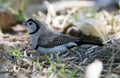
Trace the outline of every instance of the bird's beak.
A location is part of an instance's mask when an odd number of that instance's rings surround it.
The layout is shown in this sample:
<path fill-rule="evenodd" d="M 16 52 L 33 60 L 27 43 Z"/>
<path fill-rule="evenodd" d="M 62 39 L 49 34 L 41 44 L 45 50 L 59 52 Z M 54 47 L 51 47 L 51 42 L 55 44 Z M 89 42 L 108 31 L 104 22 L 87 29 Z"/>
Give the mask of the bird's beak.
<path fill-rule="evenodd" d="M 23 26 L 27 26 L 26 22 L 23 22 Z"/>

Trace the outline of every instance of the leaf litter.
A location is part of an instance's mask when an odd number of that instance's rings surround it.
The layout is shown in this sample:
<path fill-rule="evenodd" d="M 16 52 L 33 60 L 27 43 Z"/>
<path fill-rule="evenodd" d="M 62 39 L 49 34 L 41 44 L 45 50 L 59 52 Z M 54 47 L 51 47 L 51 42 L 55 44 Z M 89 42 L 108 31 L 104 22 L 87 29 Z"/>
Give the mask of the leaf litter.
<path fill-rule="evenodd" d="M 58 16 L 53 12 L 49 11 L 49 15 L 42 14 L 42 12 L 38 12 L 37 16 L 35 13 L 33 16 L 41 20 L 41 19 L 51 28 L 56 30 L 57 31 L 62 32 L 66 26 L 68 26 L 71 22 L 72 21 L 76 19 L 76 17 L 72 15 L 74 13 L 78 16 L 80 16 L 77 18 L 79 22 L 80 21 L 88 18 L 95 18 L 101 21 L 105 21 L 103 23 L 105 24 L 106 30 L 106 35 L 104 43 L 107 43 L 103 46 L 85 45 L 83 45 L 79 46 L 68 51 L 67 52 L 53 55 L 54 54 L 46 55 L 42 54 L 34 50 L 30 43 L 29 37 L 28 34 L 27 34 L 23 32 L 21 34 L 23 35 L 17 35 L 19 34 L 13 35 L 9 34 L 7 35 L 3 34 L 0 39 L 0 78 L 22 78 L 20 77 L 27 78 L 69 78 L 67 77 L 75 78 L 79 78 L 79 77 L 83 78 L 83 74 L 84 76 L 86 66 L 93 62 L 93 61 L 97 59 L 103 62 L 103 66 L 102 75 L 105 77 L 110 76 L 113 74 L 119 76 L 120 74 L 120 70 L 119 72 L 120 66 L 119 68 L 120 62 L 120 51 L 119 46 L 120 48 L 119 30 L 120 32 L 119 25 L 119 18 L 116 17 L 119 15 L 114 15 L 115 19 L 113 20 L 111 16 L 112 16 L 112 14 L 107 12 L 108 11 L 95 12 L 94 14 L 90 12 L 92 11 L 85 12 L 87 11 L 84 12 L 84 9 L 81 8 L 76 10 L 72 8 L 72 9 L 63 10 L 68 14 L 62 15 L 62 14 Z M 115 32 L 111 31 L 113 24 L 114 26 L 114 31 Z M 62 19 L 56 19 L 61 16 Z M 57 22 L 55 25 L 54 21 L 58 21 Z M 89 8 L 85 8 L 88 9 L 89 11 Z M 113 21 L 113 22 L 110 21 L 114 20 Z M 52 8 L 54 7 L 49 7 Z M 44 18 L 39 18 L 42 17 Z M 49 21 L 44 21 L 47 20 Z M 89 16 L 88 14 L 89 12 Z"/>

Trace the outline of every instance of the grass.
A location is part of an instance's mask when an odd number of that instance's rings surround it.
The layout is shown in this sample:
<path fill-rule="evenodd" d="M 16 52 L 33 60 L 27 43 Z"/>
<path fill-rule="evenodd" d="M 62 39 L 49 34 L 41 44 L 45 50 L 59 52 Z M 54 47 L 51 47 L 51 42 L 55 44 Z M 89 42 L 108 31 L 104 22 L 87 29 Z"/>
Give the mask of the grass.
<path fill-rule="evenodd" d="M 112 44 L 110 39 L 109 41 L 108 39 L 108 44 L 102 47 L 101 46 L 96 47 L 92 45 L 88 45 L 78 46 L 74 51 L 70 51 L 66 52 L 68 54 L 58 55 L 54 55 L 56 56 L 51 58 L 51 57 L 47 55 L 37 54 L 36 50 L 35 52 L 34 51 L 34 49 L 30 50 L 28 49 L 31 48 L 31 44 L 29 42 L 23 46 L 22 42 L 19 43 L 21 43 L 19 47 L 15 45 L 18 43 L 14 42 L 10 42 L 13 43 L 14 43 L 14 47 L 9 47 L 7 50 L 3 51 L 3 53 L 8 50 L 10 52 L 8 55 L 8 57 L 10 53 L 11 57 L 10 55 L 11 58 L 17 57 L 16 58 L 14 63 L 12 59 L 7 59 L 9 60 L 11 64 L 5 64 L 7 65 L 6 70 L 11 71 L 9 70 L 13 70 L 13 67 L 16 66 L 17 73 L 16 71 L 11 72 L 12 76 L 14 76 L 14 74 L 19 76 L 20 73 L 22 73 L 22 75 L 29 76 L 37 76 L 37 75 L 42 78 L 41 76 L 43 76 L 49 78 L 84 78 L 84 76 L 85 70 L 84 70 L 88 64 L 90 64 L 94 60 L 99 58 L 106 66 L 105 68 L 107 69 L 104 70 L 108 70 L 105 73 L 111 73 L 112 69 L 113 62 L 117 56 L 117 58 L 119 57 L 119 53 L 120 49 L 118 48 L 119 46 L 119 41 L 116 40 L 116 44 L 115 46 L 113 42 Z M 60 25 L 65 25 L 70 23 L 68 22 L 72 20 L 71 19 L 75 21 L 80 21 L 78 16 L 80 15 L 78 14 L 83 14 L 83 16 L 88 18 L 88 16 L 87 15 L 89 12 L 91 15 L 89 18 L 94 18 L 93 19 L 96 17 L 97 13 L 96 9 L 92 10 L 88 8 L 86 8 L 82 10 L 84 11 L 80 11 L 75 9 L 71 9 L 68 14 L 66 14 L 62 24 Z M 114 32 L 115 30 L 114 23 L 115 15 L 113 14 L 111 14 L 112 18 L 110 21 L 111 31 Z M 23 0 L 23 3 L 21 3 L 21 7 L 19 8 L 23 9 L 25 5 L 24 2 L 26 0 Z M 54 17 L 49 25 L 52 25 L 53 21 L 54 23 Z M 111 52 L 112 47 L 114 47 L 114 52 Z M 111 34 L 107 36 L 116 36 L 114 35 L 116 34 Z M 118 54 L 117 53 L 115 57 L 114 54 L 117 50 Z M 112 59 L 111 60 L 110 64 L 107 64 L 110 59 Z M 47 16 L 46 18 L 42 18 L 42 19 L 46 20 Z M 108 65 L 112 66 L 108 68 L 108 69 L 106 67 L 110 66 Z M 25 51 L 26 53 L 26 57 L 24 54 Z M 8 45 L 5 45 L 5 47 L 8 47 Z M 112 53 L 112 56 L 108 55 Z M 92 57 L 89 57 L 91 53 Z M 37 16 L 40 18 L 42 17 L 41 16 Z M 31 63 L 29 63 L 25 62 L 27 61 Z M 87 55 L 87 53 L 90 53 L 90 54 Z M 110 37 L 109 37 L 109 39 L 112 38 Z M 34 52 L 34 53 L 29 53 L 32 52 Z M 76 12 L 77 10 L 78 12 L 78 13 Z M 109 22 L 108 20 L 107 23 Z M 29 40 L 24 40 L 27 41 Z M 39 77 L 34 77 L 37 78 Z M 119 63 L 118 61 L 117 63 Z M 5 66 L 4 64 L 3 66 Z M 25 48 L 26 47 L 28 48 Z M 96 48 L 93 48 L 94 47 Z M 24 48 L 24 51 L 23 50 Z M 106 57 L 108 58 L 105 58 Z"/>

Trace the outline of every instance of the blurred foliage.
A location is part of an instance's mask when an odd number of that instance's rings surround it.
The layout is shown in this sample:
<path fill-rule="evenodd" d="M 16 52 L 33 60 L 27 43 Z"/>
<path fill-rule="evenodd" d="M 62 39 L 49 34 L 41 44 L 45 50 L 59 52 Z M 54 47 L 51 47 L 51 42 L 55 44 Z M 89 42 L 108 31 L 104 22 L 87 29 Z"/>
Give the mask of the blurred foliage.
<path fill-rule="evenodd" d="M 26 16 L 25 18 L 25 9 L 26 5 L 28 5 L 30 1 L 31 0 L 17 0 L 15 3 L 15 0 L 0 0 L 0 7 L 2 7 L 6 9 L 12 13 L 14 21 L 16 22 L 20 21 L 20 22 L 25 20 Z M 18 5 L 13 5 L 16 4 L 17 4 Z M 17 2 L 18 3 L 16 3 L 16 2 Z M 16 8 L 17 8 L 17 9 L 16 10 Z"/>
<path fill-rule="evenodd" d="M 11 3 L 11 0 L 0 0 L 0 7 L 3 6 L 7 5 L 8 7 Z"/>
<path fill-rule="evenodd" d="M 97 8 L 91 9 L 87 7 L 82 9 L 83 13 L 86 13 L 84 14 L 89 13 L 91 16 L 88 17 L 94 18 L 95 18 L 95 17 L 97 13 Z"/>
<path fill-rule="evenodd" d="M 111 25 L 112 26 L 111 31 L 112 32 L 116 31 L 114 29 L 114 25 L 115 15 L 112 13 Z"/>
<path fill-rule="evenodd" d="M 13 1 L 15 1 L 19 2 L 20 6 L 20 8 L 23 7 L 25 7 L 23 6 L 29 4 L 30 0 L 0 0 L 0 6 L 3 6 L 8 5 L 10 8 L 15 2 Z"/>
<path fill-rule="evenodd" d="M 35 62 L 37 69 L 40 70 L 42 69 L 41 63 L 39 62 L 39 58 L 37 58 L 37 60 Z"/>
<path fill-rule="evenodd" d="M 19 49 L 9 48 L 10 52 L 14 55 L 22 55 L 20 50 Z"/>
<path fill-rule="evenodd" d="M 69 78 L 75 78 L 76 75 L 78 71 L 76 68 L 75 70 L 73 70 L 70 74 Z"/>

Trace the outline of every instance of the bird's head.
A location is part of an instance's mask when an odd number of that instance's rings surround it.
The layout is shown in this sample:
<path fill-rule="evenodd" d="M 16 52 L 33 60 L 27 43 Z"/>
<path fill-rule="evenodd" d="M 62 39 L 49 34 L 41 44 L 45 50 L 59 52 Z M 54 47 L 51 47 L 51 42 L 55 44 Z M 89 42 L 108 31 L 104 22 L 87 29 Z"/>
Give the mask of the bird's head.
<path fill-rule="evenodd" d="M 31 18 L 29 19 L 28 20 L 24 22 L 24 24 L 27 28 L 27 29 L 30 34 L 33 34 L 37 32 L 41 33 L 43 33 L 39 31 L 42 30 L 42 31 L 45 30 L 45 26 L 44 25 L 41 21 Z"/>

